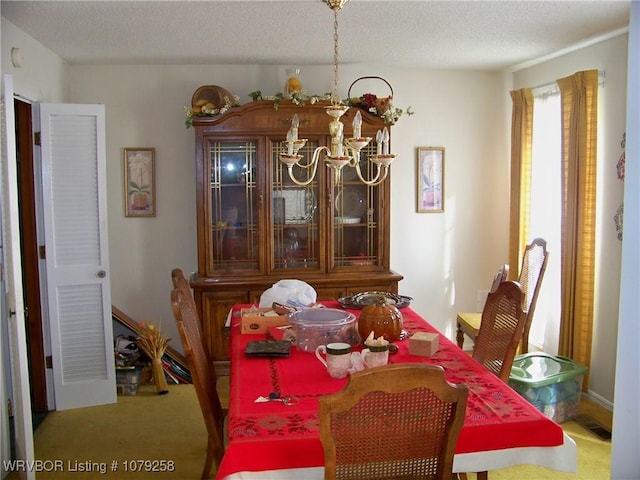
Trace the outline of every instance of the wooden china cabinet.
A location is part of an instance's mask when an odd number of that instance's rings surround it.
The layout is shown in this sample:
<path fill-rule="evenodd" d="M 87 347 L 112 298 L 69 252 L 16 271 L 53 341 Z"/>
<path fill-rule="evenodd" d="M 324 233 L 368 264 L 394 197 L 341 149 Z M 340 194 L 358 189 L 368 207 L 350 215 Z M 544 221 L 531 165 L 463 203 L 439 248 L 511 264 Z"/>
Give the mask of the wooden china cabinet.
<path fill-rule="evenodd" d="M 282 279 L 299 278 L 314 287 L 320 300 L 331 300 L 365 291 L 384 291 L 398 293 L 398 282 L 404 277 L 390 270 L 389 260 L 390 224 L 390 179 L 377 186 L 368 186 L 359 181 L 354 168 L 344 167 L 342 181 L 335 186 L 332 171 L 322 163 L 318 165 L 316 177 L 308 186 L 297 186 L 289 177 L 286 166 L 278 159 L 294 114 L 299 117 L 299 137 L 309 140 L 300 152 L 307 162 L 316 147 L 331 143 L 328 128 L 331 118 L 325 113 L 324 104 L 298 106 L 290 102 L 281 102 L 276 110 L 272 101 L 255 101 L 232 109 L 218 117 L 194 117 L 196 159 L 198 274 L 191 282 L 207 341 L 219 374 L 228 368 L 228 339 L 224 327 L 230 308 L 235 304 L 257 304 L 263 291 Z M 376 132 L 385 127 L 381 119 L 362 111 L 362 135 L 376 138 Z M 375 140 L 363 151 L 361 163 L 365 179 L 372 175 L 368 168 L 367 154 L 376 152 Z M 343 117 L 345 136 L 350 136 L 356 108 L 352 107 Z M 311 170 L 294 166 L 295 178 L 306 179 Z"/>

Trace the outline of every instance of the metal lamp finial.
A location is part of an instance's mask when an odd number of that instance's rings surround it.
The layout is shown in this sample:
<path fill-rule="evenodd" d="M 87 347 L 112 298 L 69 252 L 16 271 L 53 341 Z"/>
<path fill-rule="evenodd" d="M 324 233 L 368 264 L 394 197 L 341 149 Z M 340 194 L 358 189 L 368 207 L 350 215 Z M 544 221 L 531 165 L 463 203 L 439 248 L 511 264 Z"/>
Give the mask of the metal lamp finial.
<path fill-rule="evenodd" d="M 322 0 L 333 10 L 339 10 L 350 1 L 348 0 Z"/>

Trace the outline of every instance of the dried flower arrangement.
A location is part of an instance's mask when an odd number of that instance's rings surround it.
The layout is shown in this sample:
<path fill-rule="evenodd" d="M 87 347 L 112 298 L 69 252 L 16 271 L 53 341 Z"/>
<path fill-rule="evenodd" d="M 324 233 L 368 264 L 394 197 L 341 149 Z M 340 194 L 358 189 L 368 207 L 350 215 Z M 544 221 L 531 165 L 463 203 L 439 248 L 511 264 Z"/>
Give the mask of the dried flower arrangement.
<path fill-rule="evenodd" d="M 151 364 L 153 377 L 156 388 L 157 394 L 164 394 L 168 392 L 168 386 L 162 363 L 162 358 L 170 340 L 160 329 L 151 323 L 141 322 L 136 342 L 138 346 L 151 360 Z"/>
<path fill-rule="evenodd" d="M 383 119 L 385 124 L 394 125 L 403 114 L 410 116 L 414 113 L 411 107 L 403 109 L 394 106 L 392 102 L 392 96 L 384 97 L 379 97 L 371 93 L 366 93 L 359 97 L 351 97 L 342 101 L 344 104 L 360 108 Z M 192 127 L 194 117 L 212 117 L 224 114 L 231 108 L 240 106 L 239 97 L 235 95 L 222 95 L 218 98 L 223 98 L 224 104 L 218 107 L 212 102 L 204 98 L 194 101 L 192 107 L 184 107 L 185 117 L 185 124 L 187 128 Z M 279 92 L 271 96 L 264 96 L 260 90 L 251 92 L 247 95 L 254 101 L 267 100 L 273 101 L 276 111 L 282 101 L 290 101 L 296 105 L 314 104 L 323 101 L 329 101 L 333 98 L 331 93 L 317 94 L 309 94 L 304 88 L 286 93 Z M 219 87 L 200 87 L 204 88 L 221 88 Z"/>
<path fill-rule="evenodd" d="M 164 354 L 167 346 L 170 340 L 160 329 L 151 323 L 139 322 L 140 330 L 136 339 L 139 348 L 151 359 L 157 358 L 160 359 Z"/>
<path fill-rule="evenodd" d="M 296 105 L 300 106 L 307 103 L 314 104 L 320 101 L 327 101 L 331 100 L 331 94 L 327 93 L 320 95 L 310 94 L 304 90 L 294 91 L 287 93 L 279 92 L 272 96 L 263 96 L 261 90 L 250 92 L 249 95 L 253 101 L 266 100 L 270 100 L 274 102 L 274 108 L 277 110 L 281 101 L 286 100 L 290 101 Z"/>
<path fill-rule="evenodd" d="M 403 114 L 410 116 L 415 112 L 409 106 L 406 110 L 395 107 L 392 103 L 392 97 L 378 97 L 372 93 L 367 93 L 360 97 L 354 97 L 342 101 L 347 105 L 358 107 L 383 119 L 385 124 L 394 125 Z M 274 108 L 277 109 L 281 101 L 288 100 L 297 105 L 303 105 L 306 103 L 314 104 L 320 101 L 327 101 L 331 100 L 331 94 L 327 93 L 320 95 L 312 95 L 303 90 L 287 94 L 279 92 L 272 96 L 265 96 L 258 90 L 249 94 L 253 101 L 264 100 L 272 100 L 274 103 Z"/>
<path fill-rule="evenodd" d="M 414 113 L 411 106 L 410 106 L 405 110 L 394 106 L 392 102 L 392 96 L 384 97 L 378 97 L 374 94 L 370 93 L 366 93 L 359 97 L 353 97 L 348 99 L 348 104 L 362 109 L 382 118 L 386 124 L 394 125 L 404 113 L 409 116 Z"/>

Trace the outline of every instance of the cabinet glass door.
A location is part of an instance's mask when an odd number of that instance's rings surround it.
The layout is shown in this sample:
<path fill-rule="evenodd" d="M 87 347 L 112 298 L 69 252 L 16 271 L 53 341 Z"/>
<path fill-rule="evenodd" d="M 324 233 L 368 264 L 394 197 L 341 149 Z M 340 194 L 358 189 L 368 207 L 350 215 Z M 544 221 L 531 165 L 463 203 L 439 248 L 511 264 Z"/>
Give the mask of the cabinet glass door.
<path fill-rule="evenodd" d="M 334 211 L 333 224 L 333 267 L 362 267 L 378 265 L 379 260 L 379 240 L 378 223 L 379 211 L 378 192 L 379 186 L 367 186 L 358 179 L 356 169 L 349 167 L 344 167 L 342 171 L 342 181 L 340 185 L 334 187 L 333 198 Z M 360 163 L 362 175 L 366 179 L 372 178 L 375 173 L 375 168 L 370 173 L 367 155 L 375 153 L 375 145 L 371 145 L 362 150 Z"/>
<path fill-rule="evenodd" d="M 279 155 L 282 150 L 280 142 L 274 142 L 272 150 L 272 218 L 273 270 L 294 269 L 317 270 L 320 266 L 320 235 L 318 218 L 319 185 L 318 181 L 319 171 L 315 179 L 307 186 L 296 185 L 289 176 L 287 168 L 279 159 Z M 312 158 L 314 149 L 318 146 L 318 142 L 310 139 L 307 143 L 298 153 L 304 157 L 301 162 L 305 163 Z M 313 174 L 312 170 L 293 166 L 294 177 L 300 181 L 305 181 Z M 322 164 L 317 168 L 326 168 Z"/>
<path fill-rule="evenodd" d="M 210 166 L 210 215 L 211 235 L 210 239 L 211 261 L 209 266 L 212 272 L 240 273 L 259 270 L 258 211 L 258 200 L 256 170 L 257 141 L 220 141 L 213 141 L 208 144 L 208 150 Z"/>

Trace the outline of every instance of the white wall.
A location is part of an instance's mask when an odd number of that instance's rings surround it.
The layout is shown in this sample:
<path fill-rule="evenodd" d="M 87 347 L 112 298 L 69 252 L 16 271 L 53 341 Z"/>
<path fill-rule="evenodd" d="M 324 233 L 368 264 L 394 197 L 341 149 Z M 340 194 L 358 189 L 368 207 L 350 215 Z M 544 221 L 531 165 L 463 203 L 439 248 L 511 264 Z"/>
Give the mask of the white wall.
<path fill-rule="evenodd" d="M 604 87 L 599 89 L 598 161 L 597 184 L 598 196 L 596 234 L 597 251 L 593 342 L 590 372 L 590 394 L 607 405 L 613 402 L 616 351 L 617 327 L 621 261 L 621 243 L 617 237 L 613 217 L 623 200 L 624 184 L 617 177 L 616 165 L 622 151 L 620 144 L 626 123 L 627 33 L 608 40 L 518 71 L 514 73 L 514 88 L 532 87 L 554 81 L 582 70 L 597 69 L 605 72 Z M 560 254 L 552 251 L 551 255 Z"/>
<path fill-rule="evenodd" d="M 6 20 L 2 16 L 1 23 L 2 74 L 14 74 L 14 89 L 16 93 L 28 101 L 49 102 L 66 102 L 66 90 L 68 86 L 68 79 L 66 75 L 66 64 L 50 50 Z M 12 47 L 20 48 L 24 59 L 24 67 L 16 68 L 12 65 L 11 56 Z"/>
<path fill-rule="evenodd" d="M 185 128 L 183 106 L 189 106 L 192 94 L 200 85 L 220 85 L 240 96 L 242 102 L 249 101 L 247 93 L 259 89 L 266 95 L 282 90 L 285 66 L 150 66 L 70 67 L 3 19 L 2 24 L 2 68 L 14 71 L 16 90 L 34 100 L 106 104 L 107 160 L 112 303 L 138 321 L 147 320 L 159 323 L 171 333 L 173 347 L 180 348 L 169 303 L 170 269 L 179 266 L 189 273 L 196 269 L 194 132 Z M 415 297 L 414 308 L 452 339 L 456 312 L 477 309 L 477 290 L 485 290 L 498 264 L 507 262 L 509 206 L 509 137 L 511 77 L 502 73 L 408 69 L 393 70 L 370 65 L 340 66 L 341 92 L 345 97 L 350 83 L 360 76 L 378 75 L 391 82 L 397 107 L 413 106 L 416 115 L 402 118 L 393 129 L 392 149 L 400 155 L 392 168 L 392 206 L 391 267 L 406 277 L 400 284 L 400 293 Z M 124 147 L 156 147 L 157 214 L 155 218 L 124 218 L 122 151 Z M 416 146 L 445 146 L 445 214 L 416 213 Z M 598 330 L 596 343 L 593 364 L 604 367 L 592 369 L 591 383 L 596 394 L 612 402 L 614 349 L 616 334 Z M 607 69 L 607 89 L 619 89 L 624 66 L 607 62 L 626 57 L 626 48 L 613 42 L 604 48 L 587 68 Z M 332 70 L 329 66 L 303 66 L 301 75 L 304 87 L 312 93 L 325 93 L 332 88 Z M 27 66 L 18 70 L 10 66 L 10 46 L 22 47 Z M 616 303 L 618 276 L 607 270 L 614 280 L 599 281 L 599 294 L 603 284 L 611 284 L 615 292 L 605 290 Z M 624 123 L 613 123 L 610 146 L 617 141 Z M 624 93 L 605 109 L 624 111 Z M 620 267 L 614 250 L 612 259 L 605 258 L 608 270 Z M 614 324 L 618 312 L 612 307 L 604 310 Z M 608 203 L 615 209 L 621 199 L 619 190 Z M 531 79 L 533 85 L 550 80 L 542 75 Z M 383 83 L 374 93 L 387 94 Z M 603 225 L 611 215 L 603 212 Z M 569 68 L 566 75 L 582 68 Z"/>
<path fill-rule="evenodd" d="M 403 154 L 392 167 L 391 259 L 393 268 L 406 277 L 399 290 L 415 299 L 414 308 L 450 338 L 455 338 L 455 318 L 458 311 L 477 311 L 477 290 L 486 290 L 497 266 L 508 261 L 509 173 L 508 139 L 505 135 L 506 122 L 504 106 L 508 96 L 499 73 L 453 71 L 405 71 L 394 88 L 413 103 L 416 110 L 415 116 L 400 121 L 393 131 L 393 146 Z M 416 213 L 416 150 L 418 146 L 445 146 L 445 213 Z"/>
<path fill-rule="evenodd" d="M 357 78 L 375 72 L 393 85 L 395 103 L 402 108 L 412 105 L 416 112 L 414 116 L 401 118 L 393 132 L 393 150 L 400 155 L 392 167 L 392 268 L 405 276 L 399 291 L 415 298 L 415 308 L 451 336 L 456 310 L 476 309 L 476 289 L 485 287 L 496 265 L 507 260 L 508 164 L 502 105 L 505 98 L 498 73 L 407 70 L 382 71 L 374 66 L 341 67 L 342 95 L 346 96 L 350 83 Z M 250 101 L 247 93 L 259 89 L 266 95 L 282 90 L 284 66 L 265 67 L 249 66 L 145 66 L 123 67 L 71 67 L 70 72 L 71 102 L 97 102 L 106 104 L 109 196 L 109 215 L 113 303 L 134 318 L 159 321 L 171 331 L 173 324 L 168 299 L 169 271 L 178 265 L 188 272 L 197 269 L 194 180 L 194 132 L 185 129 L 183 109 L 200 84 L 218 84 L 240 96 L 242 102 Z M 156 147 L 158 213 L 156 218 L 124 218 L 123 213 L 122 174 L 122 147 Z M 445 214 L 417 214 L 415 205 L 416 173 L 416 146 L 437 145 L 446 147 Z M 302 68 L 302 81 L 308 92 L 319 93 L 330 91 L 332 79 L 331 66 Z M 470 238 L 483 253 L 479 255 L 468 246 Z M 376 93 L 387 94 L 388 88 L 380 81 Z"/>

